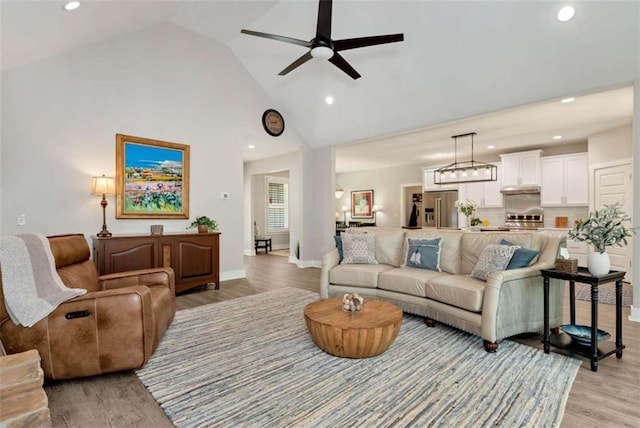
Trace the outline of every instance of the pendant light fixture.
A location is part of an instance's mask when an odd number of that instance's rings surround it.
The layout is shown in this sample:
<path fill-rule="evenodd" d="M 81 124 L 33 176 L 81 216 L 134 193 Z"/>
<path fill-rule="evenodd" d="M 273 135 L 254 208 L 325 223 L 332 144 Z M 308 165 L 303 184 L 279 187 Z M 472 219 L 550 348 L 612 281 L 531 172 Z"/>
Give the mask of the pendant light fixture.
<path fill-rule="evenodd" d="M 474 182 L 497 181 L 497 165 L 474 161 L 474 136 L 478 134 L 474 132 L 451 136 L 454 140 L 454 148 L 455 154 L 454 163 L 441 168 L 434 171 L 434 183 L 438 184 L 461 183 Z M 457 138 L 471 137 L 471 161 L 457 162 Z"/>

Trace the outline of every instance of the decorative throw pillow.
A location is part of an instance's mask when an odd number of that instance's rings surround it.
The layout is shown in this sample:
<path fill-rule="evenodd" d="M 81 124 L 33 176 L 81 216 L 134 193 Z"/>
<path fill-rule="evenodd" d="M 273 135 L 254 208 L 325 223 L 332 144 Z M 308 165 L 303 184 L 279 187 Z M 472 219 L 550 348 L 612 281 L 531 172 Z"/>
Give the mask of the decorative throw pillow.
<path fill-rule="evenodd" d="M 483 250 L 471 274 L 472 277 L 485 281 L 490 274 L 497 271 L 504 271 L 516 250 L 521 247 L 495 244 L 488 244 Z"/>
<path fill-rule="evenodd" d="M 426 269 L 440 272 L 440 253 L 442 242 L 442 238 L 440 237 L 430 239 L 407 238 L 407 252 L 404 266 Z"/>
<path fill-rule="evenodd" d="M 375 258 L 375 238 L 373 234 L 357 233 L 346 233 L 342 235 L 343 253 L 343 257 L 342 264 L 378 264 Z"/>
<path fill-rule="evenodd" d="M 339 254 L 339 263 L 341 263 L 343 259 L 343 250 L 342 237 L 340 236 L 334 236 L 335 243 Z"/>
<path fill-rule="evenodd" d="M 526 267 L 534 260 L 539 253 L 537 251 L 526 248 L 520 247 L 515 252 L 509 263 L 505 269 L 508 270 Z M 503 245 L 513 246 L 513 244 L 503 238 L 498 244 Z"/>

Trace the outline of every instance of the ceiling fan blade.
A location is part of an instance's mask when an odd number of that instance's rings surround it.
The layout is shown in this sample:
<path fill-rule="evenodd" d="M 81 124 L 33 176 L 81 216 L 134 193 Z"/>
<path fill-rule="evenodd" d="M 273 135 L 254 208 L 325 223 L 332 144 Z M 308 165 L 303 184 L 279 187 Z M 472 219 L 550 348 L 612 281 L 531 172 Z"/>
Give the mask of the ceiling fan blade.
<path fill-rule="evenodd" d="M 287 67 L 280 72 L 279 75 L 283 76 L 287 74 L 296 68 L 308 61 L 312 58 L 310 51 L 303 55 Z"/>
<path fill-rule="evenodd" d="M 339 51 L 382 44 L 404 41 L 404 33 L 399 34 L 383 35 L 339 40 L 333 41 L 334 51 Z"/>
<path fill-rule="evenodd" d="M 241 33 L 249 35 L 261 37 L 265 38 L 298 45 L 303 46 L 309 48 L 311 47 L 311 42 L 284 36 L 277 35 L 249 30 L 241 29 Z"/>
<path fill-rule="evenodd" d="M 328 60 L 343 71 L 355 80 L 361 77 L 361 75 L 340 55 L 336 52 L 334 52 L 334 55 Z"/>
<path fill-rule="evenodd" d="M 330 40 L 331 38 L 332 14 L 332 0 L 319 0 L 317 27 L 316 37 L 320 36 L 321 37 Z"/>

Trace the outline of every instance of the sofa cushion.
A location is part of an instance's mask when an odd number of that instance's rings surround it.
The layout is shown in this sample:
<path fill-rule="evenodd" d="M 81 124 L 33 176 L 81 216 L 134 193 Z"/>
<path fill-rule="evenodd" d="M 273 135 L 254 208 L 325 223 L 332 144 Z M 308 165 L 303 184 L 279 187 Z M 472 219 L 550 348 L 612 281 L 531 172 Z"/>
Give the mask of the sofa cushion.
<path fill-rule="evenodd" d="M 385 264 L 397 267 L 401 266 L 404 260 L 403 246 L 405 233 L 403 229 L 395 228 L 368 227 L 366 228 L 355 228 L 349 229 L 349 233 L 364 234 L 370 234 L 374 235 L 375 245 L 375 256 L 378 263 Z"/>
<path fill-rule="evenodd" d="M 407 237 L 407 251 L 405 258 L 404 266 L 433 270 L 434 271 L 441 271 L 440 266 L 440 254 L 442 241 L 441 237 L 430 239 L 424 239 Z"/>
<path fill-rule="evenodd" d="M 520 247 L 516 250 L 514 254 L 506 268 L 506 270 L 521 268 L 529 266 L 534 259 L 538 256 L 538 251 Z M 500 239 L 502 240 L 498 243 L 501 245 L 515 245 L 504 239 Z"/>
<path fill-rule="evenodd" d="M 392 266 L 381 264 L 371 265 L 373 264 L 341 264 L 333 267 L 329 272 L 329 284 L 361 287 L 370 288 L 374 288 L 378 287 L 379 273 L 394 269 Z"/>
<path fill-rule="evenodd" d="M 378 282 L 378 288 L 426 298 L 425 286 L 428 281 L 441 276 L 447 276 L 448 274 L 431 270 L 408 267 L 401 267 L 384 272 L 379 275 Z"/>
<path fill-rule="evenodd" d="M 534 250 L 540 251 L 542 242 L 541 238 L 542 234 L 537 232 L 467 232 L 463 234 L 460 254 L 461 264 L 461 274 L 470 274 L 474 268 L 482 251 L 487 244 L 498 244 L 501 239 L 505 239 L 515 245 Z"/>
<path fill-rule="evenodd" d="M 475 312 L 481 312 L 484 292 L 487 283 L 466 275 L 443 275 L 432 279 L 426 284 L 426 297 L 447 304 L 462 308 L 463 309 Z"/>
<path fill-rule="evenodd" d="M 505 270 L 515 251 L 521 247 L 517 246 L 510 246 L 494 244 L 488 244 L 483 250 L 474 269 L 471 274 L 472 277 L 485 281 L 490 274 L 497 271 L 501 271 Z"/>
<path fill-rule="evenodd" d="M 373 232 L 375 239 L 375 243 L 376 259 L 378 263 L 382 263 L 398 267 L 402 264 L 403 258 L 402 247 L 403 249 L 404 231 L 401 229 L 391 229 L 387 230 L 383 229 L 378 229 Z"/>
<path fill-rule="evenodd" d="M 460 274 L 461 265 L 460 264 L 460 253 L 462 236 L 465 235 L 465 232 L 454 230 L 432 229 L 422 229 L 418 230 L 412 230 L 407 232 L 407 237 L 418 238 L 432 238 L 443 237 L 440 254 L 440 269 L 444 272 L 452 274 Z M 406 254 L 406 247 L 403 253 Z"/>
<path fill-rule="evenodd" d="M 343 250 L 343 257 L 342 264 L 378 264 L 375 257 L 375 242 L 373 234 L 360 234 L 346 233 L 342 236 Z"/>

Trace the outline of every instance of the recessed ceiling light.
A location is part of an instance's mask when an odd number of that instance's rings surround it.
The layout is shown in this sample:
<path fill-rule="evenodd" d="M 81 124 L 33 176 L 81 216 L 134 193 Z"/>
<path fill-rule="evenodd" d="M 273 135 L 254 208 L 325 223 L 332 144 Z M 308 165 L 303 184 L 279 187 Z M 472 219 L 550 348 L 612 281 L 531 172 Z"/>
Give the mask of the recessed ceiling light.
<path fill-rule="evenodd" d="M 80 2 L 78 1 L 71 1 L 67 3 L 66 3 L 64 7 L 65 10 L 69 11 L 77 9 L 80 5 Z"/>
<path fill-rule="evenodd" d="M 250 149 L 255 149 L 256 146 L 254 145 L 248 145 L 247 147 Z"/>
<path fill-rule="evenodd" d="M 488 144 L 487 149 L 494 149 L 495 147 L 495 145 L 489 145 Z"/>
<path fill-rule="evenodd" d="M 329 105 L 333 104 L 334 100 L 335 99 L 331 96 L 327 96 L 325 99 L 325 102 Z"/>
<path fill-rule="evenodd" d="M 575 101 L 575 97 L 568 97 L 563 99 L 562 98 L 561 103 L 571 103 Z"/>
<path fill-rule="evenodd" d="M 560 135 L 556 135 L 551 138 L 554 140 L 559 140 L 563 138 L 564 137 Z"/>
<path fill-rule="evenodd" d="M 561 22 L 566 22 L 570 20 L 574 17 L 575 13 L 575 9 L 573 7 L 569 6 L 563 6 L 559 11 L 557 15 L 557 19 Z"/>

